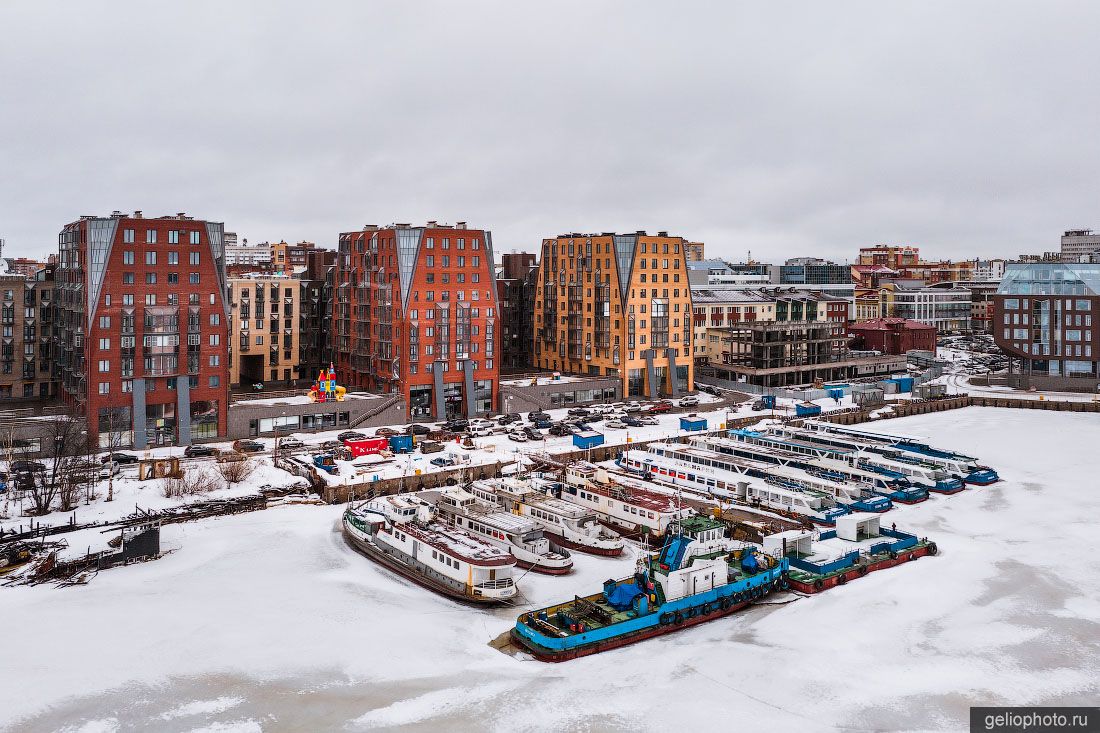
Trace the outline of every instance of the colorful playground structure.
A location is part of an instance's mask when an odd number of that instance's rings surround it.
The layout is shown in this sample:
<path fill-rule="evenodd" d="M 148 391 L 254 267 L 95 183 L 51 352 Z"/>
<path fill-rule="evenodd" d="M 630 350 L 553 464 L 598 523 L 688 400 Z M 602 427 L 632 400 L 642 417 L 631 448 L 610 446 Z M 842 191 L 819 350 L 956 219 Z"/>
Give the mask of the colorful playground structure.
<path fill-rule="evenodd" d="M 346 388 L 337 384 L 335 375 L 334 366 L 330 363 L 329 369 L 320 373 L 314 386 L 309 390 L 308 395 L 312 402 L 343 401 L 346 394 Z"/>

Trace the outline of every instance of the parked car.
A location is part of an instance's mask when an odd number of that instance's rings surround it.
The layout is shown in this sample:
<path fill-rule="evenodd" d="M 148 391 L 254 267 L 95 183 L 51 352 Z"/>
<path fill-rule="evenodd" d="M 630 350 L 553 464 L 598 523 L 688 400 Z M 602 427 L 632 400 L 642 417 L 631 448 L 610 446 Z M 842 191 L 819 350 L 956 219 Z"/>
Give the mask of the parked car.
<path fill-rule="evenodd" d="M 483 437 L 493 435 L 493 429 L 489 427 L 479 426 L 472 426 L 467 429 L 466 434 L 472 437 Z"/>
<path fill-rule="evenodd" d="M 337 438 L 341 441 L 360 440 L 367 438 L 368 436 L 361 432 L 348 430 L 338 434 Z"/>
<path fill-rule="evenodd" d="M 523 432 L 529 440 L 536 441 L 540 441 L 545 439 L 545 437 L 540 431 L 535 428 L 531 427 L 525 427 Z"/>
<path fill-rule="evenodd" d="M 325 442 L 320 446 L 326 450 L 333 450 L 345 447 L 344 446 L 343 442 L 338 440 L 330 440 Z"/>
<path fill-rule="evenodd" d="M 541 429 L 548 429 L 552 426 L 553 422 L 549 418 L 545 419 L 539 419 L 533 422 L 534 427 Z"/>
<path fill-rule="evenodd" d="M 508 438 L 513 441 L 518 442 L 527 442 L 528 439 L 525 433 L 519 430 L 513 430 L 508 433 Z"/>
<path fill-rule="evenodd" d="M 441 467 L 451 466 L 456 464 L 455 459 L 451 456 L 446 454 L 433 459 L 429 462 L 433 465 Z"/>
<path fill-rule="evenodd" d="M 585 417 L 591 414 L 589 410 L 580 406 L 575 408 L 570 408 L 567 413 L 570 415 Z"/>
<path fill-rule="evenodd" d="M 461 432 L 466 430 L 469 426 L 469 421 L 465 419 L 454 419 L 443 423 L 441 426 L 442 429 L 454 432 Z"/>
<path fill-rule="evenodd" d="M 675 407 L 670 401 L 662 400 L 649 404 L 644 411 L 653 414 L 658 414 L 670 412 Z"/>
<path fill-rule="evenodd" d="M 679 407 L 691 407 L 700 405 L 700 400 L 695 396 L 690 395 L 683 398 L 679 401 Z"/>
<path fill-rule="evenodd" d="M 636 417 L 630 418 L 643 425 L 657 425 L 660 421 L 656 418 L 650 415 L 641 414 Z"/>
<path fill-rule="evenodd" d="M 291 450 L 303 448 L 305 444 L 301 440 L 294 436 L 289 436 L 278 439 L 277 443 L 280 450 Z"/>
<path fill-rule="evenodd" d="M 499 416 L 497 419 L 498 424 L 503 425 L 507 425 L 522 420 L 522 417 L 517 413 L 510 413 Z"/>
<path fill-rule="evenodd" d="M 607 404 L 598 404 L 588 408 L 591 413 L 605 415 L 610 413 L 614 411 L 613 405 Z"/>
<path fill-rule="evenodd" d="M 43 463 L 35 461 L 18 460 L 12 462 L 10 465 L 11 470 L 16 473 L 37 472 L 45 471 L 45 466 Z"/>
<path fill-rule="evenodd" d="M 433 441 L 425 440 L 420 443 L 419 446 L 421 453 L 428 454 L 443 451 L 444 447 L 441 443 Z"/>
<path fill-rule="evenodd" d="M 528 414 L 528 420 L 534 421 L 540 419 L 551 419 L 551 416 L 547 413 L 543 411 L 533 411 Z"/>
<path fill-rule="evenodd" d="M 200 457 L 215 456 L 220 452 L 217 448 L 207 445 L 190 445 L 185 448 L 184 453 L 185 457 Z M 121 463 L 128 462 L 130 463 L 138 461 L 135 456 L 133 461 L 126 461 L 121 458 L 126 454 L 115 453 L 114 461 Z"/>
<path fill-rule="evenodd" d="M 388 438 L 397 435 L 401 435 L 400 431 L 387 427 L 381 427 L 375 430 L 375 437 L 386 437 Z"/>
<path fill-rule="evenodd" d="M 127 465 L 136 463 L 140 460 L 138 456 L 130 453 L 120 452 L 113 452 L 113 460 L 121 465 Z M 108 453 L 101 457 L 101 462 L 104 463 L 112 459 L 112 454 Z"/>
<path fill-rule="evenodd" d="M 564 423 L 553 423 L 549 429 L 549 434 L 553 436 L 563 437 L 572 435 L 574 431 L 570 426 Z"/>
<path fill-rule="evenodd" d="M 633 401 L 626 404 L 624 411 L 628 413 L 637 412 L 642 409 L 642 405 L 638 401 Z"/>
<path fill-rule="evenodd" d="M 617 429 L 621 429 L 627 427 L 625 423 L 618 419 L 608 419 L 604 424 L 605 428 Z"/>
<path fill-rule="evenodd" d="M 476 418 L 469 421 L 468 427 L 491 428 L 495 425 L 493 421 L 486 419 Z"/>
<path fill-rule="evenodd" d="M 405 433 L 415 435 L 427 435 L 432 432 L 431 428 L 420 424 L 410 424 L 405 429 Z"/>
<path fill-rule="evenodd" d="M 592 426 L 586 422 L 580 421 L 581 422 L 572 423 L 577 431 L 589 431 L 593 430 Z"/>
<path fill-rule="evenodd" d="M 233 449 L 239 452 L 250 453 L 261 452 L 265 450 L 264 444 L 257 441 L 249 440 L 238 440 L 233 443 Z"/>
<path fill-rule="evenodd" d="M 638 418 L 631 416 L 627 416 L 621 421 L 626 425 L 630 427 L 642 427 L 644 424 Z"/>
<path fill-rule="evenodd" d="M 121 467 L 119 463 L 115 461 L 108 461 L 102 464 L 97 475 L 101 479 L 107 479 L 118 474 L 121 470 Z"/>

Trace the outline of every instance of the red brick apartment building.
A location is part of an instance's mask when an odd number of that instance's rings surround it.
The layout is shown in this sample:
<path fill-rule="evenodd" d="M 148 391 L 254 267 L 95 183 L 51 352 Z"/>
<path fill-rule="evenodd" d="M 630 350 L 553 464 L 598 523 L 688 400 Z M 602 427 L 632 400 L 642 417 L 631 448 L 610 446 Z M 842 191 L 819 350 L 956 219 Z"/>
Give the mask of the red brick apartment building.
<path fill-rule="evenodd" d="M 59 236 L 59 261 L 56 275 L 57 323 L 55 329 L 55 357 L 60 369 L 61 395 L 87 416 L 89 435 L 98 435 L 100 445 L 107 445 L 112 433 L 117 434 L 116 445 L 144 448 L 149 445 L 188 445 L 194 439 L 226 434 L 228 401 L 228 344 L 223 224 L 198 220 L 183 214 L 154 218 L 116 213 L 108 217 L 85 216 L 63 228 Z"/>
<path fill-rule="evenodd" d="M 499 360 L 498 307 L 491 234 L 488 230 L 468 228 L 463 221 L 451 226 L 430 222 L 422 228 L 400 223 L 381 228 L 373 225 L 340 235 L 334 282 L 334 348 L 338 381 L 346 385 L 404 395 L 409 417 L 444 419 L 485 414 L 495 409 L 499 386 Z"/>

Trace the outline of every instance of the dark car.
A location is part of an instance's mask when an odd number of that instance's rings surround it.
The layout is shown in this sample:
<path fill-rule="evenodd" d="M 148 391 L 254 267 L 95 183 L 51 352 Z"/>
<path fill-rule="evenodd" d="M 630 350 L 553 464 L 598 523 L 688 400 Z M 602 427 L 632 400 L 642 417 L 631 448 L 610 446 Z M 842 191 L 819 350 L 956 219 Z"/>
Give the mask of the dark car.
<path fill-rule="evenodd" d="M 641 422 L 641 421 L 634 417 L 628 415 L 621 420 L 625 425 L 632 427 L 641 427 L 645 424 Z"/>
<path fill-rule="evenodd" d="M 10 465 L 11 470 L 16 473 L 39 472 L 45 471 L 45 465 L 39 462 L 33 461 L 17 460 L 19 461 L 13 461 Z"/>
<path fill-rule="evenodd" d="M 329 440 L 322 443 L 321 447 L 325 450 L 332 450 L 337 449 L 345 447 L 344 446 L 343 442 L 338 440 Z"/>
<path fill-rule="evenodd" d="M 532 422 L 537 429 L 549 429 L 554 423 L 549 419 L 539 419 Z"/>
<path fill-rule="evenodd" d="M 534 411 L 529 413 L 528 419 L 532 421 L 541 420 L 545 420 L 550 419 L 550 415 L 548 413 L 541 411 Z"/>
<path fill-rule="evenodd" d="M 432 429 L 426 426 L 419 424 L 410 424 L 405 429 L 405 433 L 413 435 L 427 435 L 432 432 Z"/>
<path fill-rule="evenodd" d="M 236 451 L 250 453 L 265 451 L 265 446 L 261 443 L 257 441 L 247 440 L 239 440 L 234 442 L 233 446 Z"/>
<path fill-rule="evenodd" d="M 562 423 L 554 423 L 549 428 L 549 434 L 553 436 L 563 437 L 572 435 L 574 431 L 569 425 Z"/>
<path fill-rule="evenodd" d="M 368 436 L 361 432 L 348 430 L 338 434 L 337 438 L 341 441 L 353 441 L 366 439 Z"/>
<path fill-rule="evenodd" d="M 469 426 L 469 421 L 465 419 L 453 419 L 442 424 L 442 429 L 454 432 L 464 432 Z"/>
<path fill-rule="evenodd" d="M 567 411 L 569 415 L 585 417 L 591 414 L 588 409 L 578 407 L 576 408 L 572 408 Z"/>
<path fill-rule="evenodd" d="M 124 465 L 137 463 L 140 460 L 138 456 L 130 453 L 120 452 L 115 452 L 113 455 L 113 460 L 120 465 Z M 100 458 L 101 463 L 105 463 L 112 459 L 112 454 L 106 454 Z"/>
<path fill-rule="evenodd" d="M 445 447 L 439 442 L 425 440 L 420 443 L 419 446 L 421 453 L 428 454 L 442 451 Z"/>
<path fill-rule="evenodd" d="M 212 456 L 217 455 L 218 451 L 216 448 L 206 445 L 190 445 L 185 448 L 184 453 L 185 457 L 195 457 Z M 121 457 L 123 454 L 115 453 L 115 460 L 120 463 L 124 463 Z M 135 456 L 135 461 L 137 460 Z"/>
<path fill-rule="evenodd" d="M 527 427 L 523 429 L 524 434 L 531 440 L 540 441 L 545 439 L 545 435 L 538 430 L 532 427 Z"/>
<path fill-rule="evenodd" d="M 375 437 L 390 437 L 401 434 L 400 432 L 392 428 L 386 427 L 382 427 L 375 430 Z"/>
<path fill-rule="evenodd" d="M 593 430 L 592 426 L 588 423 L 581 421 L 571 423 L 576 431 L 589 431 Z"/>

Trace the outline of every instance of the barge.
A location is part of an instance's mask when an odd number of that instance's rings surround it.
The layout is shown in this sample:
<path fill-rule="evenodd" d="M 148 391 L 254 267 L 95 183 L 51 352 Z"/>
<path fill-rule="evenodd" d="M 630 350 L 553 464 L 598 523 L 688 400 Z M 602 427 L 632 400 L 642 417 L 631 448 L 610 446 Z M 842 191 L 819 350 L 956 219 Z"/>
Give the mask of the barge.
<path fill-rule="evenodd" d="M 696 516 L 682 519 L 666 535 L 661 551 L 640 556 L 634 575 L 625 579 L 605 581 L 601 592 L 522 614 L 511 631 L 512 641 L 541 661 L 559 662 L 598 653 L 676 631 L 732 614 L 785 587 L 788 561 L 758 552 L 755 546 L 726 539 L 722 523 L 708 517 Z"/>
<path fill-rule="evenodd" d="M 478 605 L 494 605 L 504 603 L 516 594 L 513 572 L 517 560 L 508 552 L 436 520 L 431 506 L 407 496 L 378 497 L 348 508 L 344 513 L 342 523 L 344 536 L 351 546 L 386 568 L 422 586 L 455 600 Z"/>
<path fill-rule="evenodd" d="M 673 497 L 636 485 L 626 485 L 626 479 L 613 480 L 606 470 L 584 461 L 576 461 L 567 465 L 561 498 L 595 513 L 602 524 L 623 535 L 642 538 L 660 538 L 680 519 L 694 515 L 694 510 L 683 506 Z"/>

